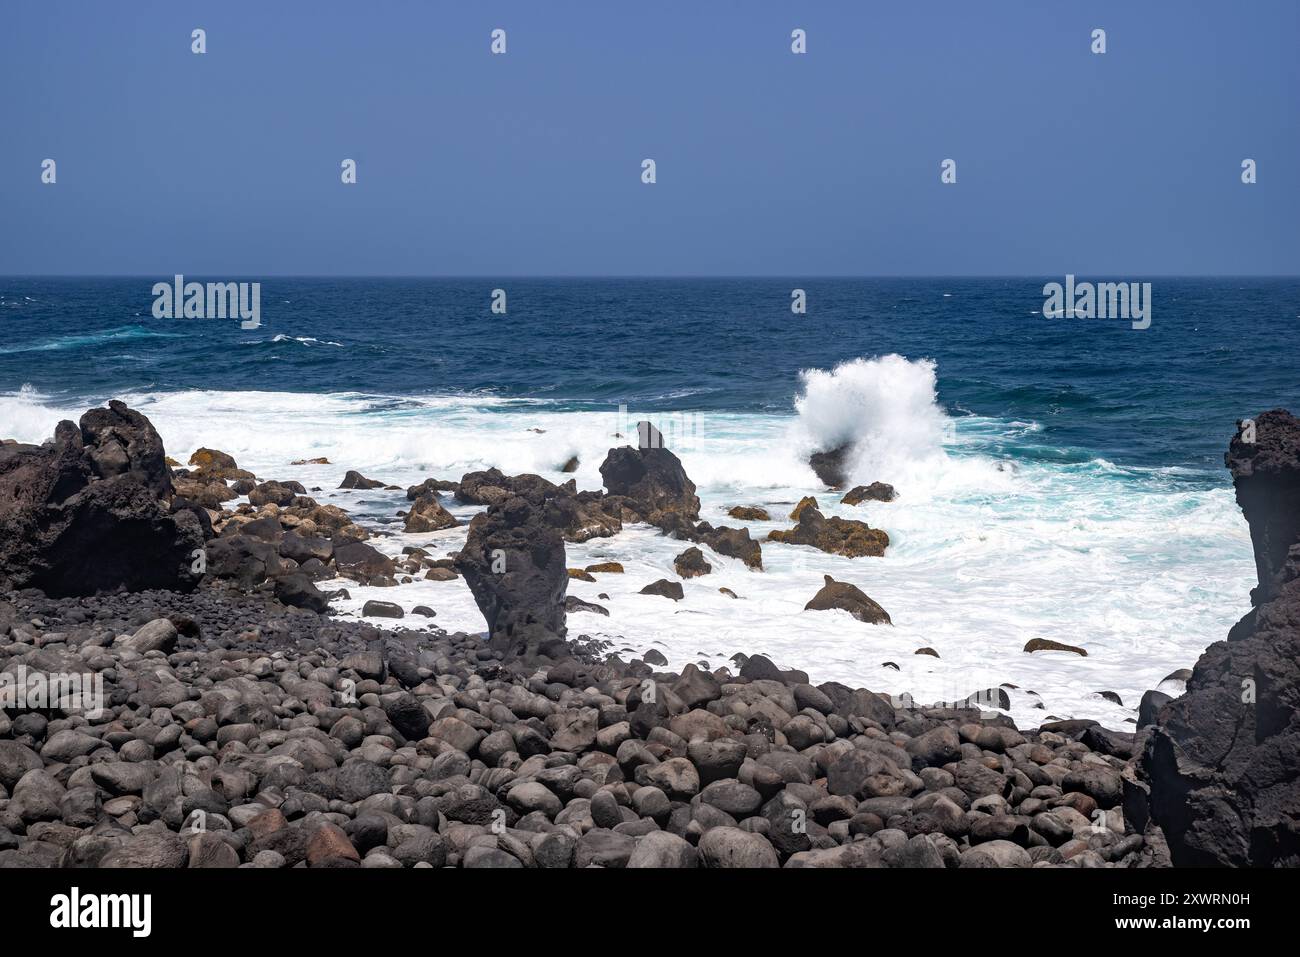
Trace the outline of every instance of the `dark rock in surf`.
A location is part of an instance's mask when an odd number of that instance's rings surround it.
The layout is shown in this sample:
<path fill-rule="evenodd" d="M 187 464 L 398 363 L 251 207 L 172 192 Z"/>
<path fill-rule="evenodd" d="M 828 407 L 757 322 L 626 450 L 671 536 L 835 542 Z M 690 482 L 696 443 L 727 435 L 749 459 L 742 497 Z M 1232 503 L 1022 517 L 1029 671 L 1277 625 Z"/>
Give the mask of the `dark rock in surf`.
<path fill-rule="evenodd" d="M 883 608 L 854 585 L 846 582 L 838 582 L 828 575 L 824 577 L 825 583 L 815 596 L 805 605 L 805 610 L 825 610 L 840 609 L 848 612 L 859 621 L 871 624 L 892 624 L 890 617 Z"/>
<path fill-rule="evenodd" d="M 686 473 L 679 458 L 668 449 L 660 447 L 638 448 L 624 446 L 611 449 L 600 468 L 603 483 L 610 496 L 619 499 L 622 506 L 641 520 L 656 525 L 671 514 L 693 522 L 698 520 L 700 505 L 695 486 Z"/>
<path fill-rule="evenodd" d="M 639 593 L 647 595 L 655 595 L 669 598 L 675 601 L 680 601 L 685 597 L 681 584 L 664 579 L 660 579 L 642 588 Z"/>
<path fill-rule="evenodd" d="M 739 559 L 752 569 L 762 569 L 761 543 L 751 538 L 748 528 L 713 527 L 707 522 L 692 522 L 680 513 L 666 513 L 661 518 L 659 526 L 666 534 L 679 539 L 707 545 L 719 554 Z"/>
<path fill-rule="evenodd" d="M 848 478 L 846 461 L 851 449 L 850 445 L 846 443 L 828 451 L 817 452 L 812 454 L 809 459 L 809 464 L 821 482 L 831 488 L 839 488 L 848 483 Z"/>
<path fill-rule="evenodd" d="M 748 568 L 761 570 L 763 566 L 760 542 L 752 539 L 748 528 L 713 527 L 708 522 L 699 522 L 695 529 L 696 541 L 706 544 L 719 554 L 740 559 Z"/>
<path fill-rule="evenodd" d="M 685 578 L 698 577 L 712 572 L 712 566 L 704 557 L 699 548 L 693 546 L 680 553 L 674 560 L 674 567 L 680 577 Z"/>
<path fill-rule="evenodd" d="M 566 612 L 570 614 L 578 612 L 589 612 L 599 614 L 608 617 L 609 613 L 608 609 L 598 604 L 586 602 L 574 595 L 567 595 L 565 599 L 565 606 Z"/>
<path fill-rule="evenodd" d="M 494 468 L 484 471 L 467 473 L 460 481 L 456 494 L 457 500 L 470 504 L 498 504 L 513 496 L 523 496 L 542 508 L 542 516 L 547 523 L 560 530 L 566 541 L 580 543 L 598 537 L 607 537 L 615 534 L 623 528 L 618 506 L 609 504 L 599 491 L 577 491 L 575 481 L 571 479 L 562 485 L 556 485 L 537 475 L 527 473 L 510 477 Z"/>
<path fill-rule="evenodd" d="M 789 519 L 797 523 L 803 511 L 808 508 L 818 509 L 819 507 L 816 497 L 811 496 L 803 496 L 789 514 Z"/>
<path fill-rule="evenodd" d="M 842 504 L 857 505 L 864 501 L 890 502 L 896 500 L 896 492 L 893 486 L 886 483 L 875 482 L 865 486 L 860 485 L 849 491 L 841 500 Z"/>
<path fill-rule="evenodd" d="M 819 510 L 813 507 L 805 507 L 800 513 L 797 525 L 788 531 L 776 530 L 769 533 L 770 540 L 791 544 L 808 545 L 830 553 L 853 557 L 873 556 L 878 557 L 883 555 L 889 543 L 888 534 L 882 530 L 872 528 L 864 522 L 836 517 L 825 518 Z"/>
<path fill-rule="evenodd" d="M 368 490 L 384 488 L 386 483 L 378 480 L 368 479 L 355 470 L 348 470 L 338 489 Z"/>
<path fill-rule="evenodd" d="M 1033 653 L 1043 651 L 1060 651 L 1076 654 L 1082 657 L 1087 657 L 1087 652 L 1084 648 L 1058 642 L 1050 639 L 1034 638 L 1027 642 L 1023 649 L 1024 653 Z"/>
<path fill-rule="evenodd" d="M 396 603 L 372 599 L 365 602 L 361 611 L 362 617 L 380 617 L 397 619 L 404 617 L 404 611 L 401 606 Z"/>

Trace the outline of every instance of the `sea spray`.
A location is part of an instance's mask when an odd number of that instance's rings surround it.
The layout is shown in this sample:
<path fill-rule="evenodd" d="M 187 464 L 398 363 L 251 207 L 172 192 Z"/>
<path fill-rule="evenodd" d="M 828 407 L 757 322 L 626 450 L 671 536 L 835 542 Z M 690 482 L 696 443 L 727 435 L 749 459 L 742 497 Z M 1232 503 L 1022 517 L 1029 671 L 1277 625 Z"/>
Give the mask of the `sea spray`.
<path fill-rule="evenodd" d="M 829 450 L 849 443 L 851 449 L 848 467 L 851 484 L 884 480 L 902 489 L 931 477 L 946 465 L 945 438 L 954 435 L 953 424 L 937 402 L 935 362 L 928 359 L 910 360 L 896 353 L 874 358 L 859 358 L 836 366 L 830 371 L 815 369 L 801 371 L 802 393 L 795 401 L 798 419 L 796 440 L 809 451 Z"/>

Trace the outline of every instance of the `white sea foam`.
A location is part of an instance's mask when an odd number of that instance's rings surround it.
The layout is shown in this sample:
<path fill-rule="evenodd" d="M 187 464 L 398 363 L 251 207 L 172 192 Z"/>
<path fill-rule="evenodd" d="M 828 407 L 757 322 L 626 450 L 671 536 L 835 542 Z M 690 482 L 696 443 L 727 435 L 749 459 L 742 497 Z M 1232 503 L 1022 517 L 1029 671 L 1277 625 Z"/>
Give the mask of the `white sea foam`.
<path fill-rule="evenodd" d="M 684 602 L 637 594 L 644 584 L 673 575 L 672 558 L 685 546 L 642 526 L 567 549 L 570 567 L 617 559 L 628 572 L 570 584 L 570 593 L 609 608 L 610 616 L 571 614 L 570 631 L 609 638 L 625 656 L 658 647 L 675 667 L 704 658 L 715 667 L 737 652 L 762 652 L 821 681 L 834 680 L 926 701 L 958 699 L 983 688 L 1009 683 L 1013 718 L 1034 725 L 1050 716 L 1095 718 L 1116 729 L 1128 727 L 1141 694 L 1195 659 L 1247 609 L 1254 572 L 1248 533 L 1228 487 L 1207 488 L 1176 481 L 1170 470 L 1138 470 L 1096 460 L 1064 466 L 998 459 L 991 450 L 1032 434 L 1035 424 L 968 417 L 949 422 L 934 400 L 934 364 L 889 356 L 806 373 L 796 415 L 703 414 L 679 453 L 701 496 L 705 520 L 737 525 L 725 509 L 738 504 L 765 506 L 773 521 L 747 523 L 758 538 L 791 523 L 785 516 L 802 494 L 816 494 L 825 513 L 860 518 L 889 532 L 892 544 L 884 558 L 846 559 L 801 547 L 764 542 L 762 573 L 704 549 L 714 573 L 684 582 Z M 183 462 L 199 445 L 220 448 L 263 477 L 298 478 L 322 501 L 343 505 L 380 531 L 377 546 L 395 555 L 408 543 L 454 552 L 464 542 L 465 526 L 427 535 L 403 535 L 395 512 L 407 506 L 403 492 L 336 490 L 347 468 L 400 486 L 494 465 L 509 473 L 531 471 L 562 482 L 561 464 L 576 454 L 578 487 L 600 488 L 599 466 L 622 426 L 617 412 L 559 412 L 552 403 L 485 396 L 398 397 L 257 392 L 191 392 L 121 397 L 151 417 L 172 455 Z M 480 632 L 484 622 L 462 580 L 371 589 L 347 583 L 352 599 L 335 603 L 339 613 L 354 615 L 368 597 L 435 607 L 440 627 Z M 854 481 L 891 480 L 901 492 L 896 502 L 845 506 L 819 486 L 805 460 L 810 449 L 855 442 Z M 75 420 L 84 409 L 27 390 L 0 397 L 0 435 L 39 443 L 62 417 Z M 891 613 L 893 626 L 867 626 L 842 613 L 803 611 L 826 573 L 858 585 Z M 1038 636 L 1084 647 L 1089 656 L 1023 652 L 1026 642 Z M 290 460 L 327 456 L 331 465 L 290 466 Z M 463 520 L 477 511 L 443 500 Z M 1123 708 L 1098 696 L 1100 690 L 1119 693 Z M 722 585 L 742 596 L 735 601 L 717 591 Z M 941 657 L 914 654 L 926 646 Z"/>

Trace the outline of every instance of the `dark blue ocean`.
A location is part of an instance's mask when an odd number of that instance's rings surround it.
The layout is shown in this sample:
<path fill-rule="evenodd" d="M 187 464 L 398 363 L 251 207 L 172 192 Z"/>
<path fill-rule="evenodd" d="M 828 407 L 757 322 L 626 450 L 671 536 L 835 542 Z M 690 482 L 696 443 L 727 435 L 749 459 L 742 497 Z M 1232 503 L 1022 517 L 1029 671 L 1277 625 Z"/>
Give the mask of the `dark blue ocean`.
<path fill-rule="evenodd" d="M 791 413 L 801 369 L 829 369 L 849 359 L 891 354 L 935 360 L 939 404 L 949 414 L 1039 423 L 1031 446 L 1007 452 L 1069 461 L 1101 457 L 1117 463 L 1217 471 L 1235 419 L 1278 405 L 1300 408 L 1300 281 L 1293 279 L 1155 279 L 1151 328 L 1136 331 L 1124 320 L 1045 319 L 1042 284 L 1063 279 L 644 279 L 262 279 L 260 329 L 244 331 L 235 320 L 153 319 L 151 286 L 161 277 L 130 279 L 0 278 L 0 392 L 15 392 L 25 385 L 60 404 L 103 400 L 119 393 L 167 393 L 193 390 L 363 394 L 394 397 L 454 394 L 554 400 L 564 410 L 603 410 L 622 404 L 641 410 Z M 507 315 L 490 313 L 491 290 L 500 287 L 507 293 Z M 807 290 L 808 314 L 791 313 L 791 289 Z"/>

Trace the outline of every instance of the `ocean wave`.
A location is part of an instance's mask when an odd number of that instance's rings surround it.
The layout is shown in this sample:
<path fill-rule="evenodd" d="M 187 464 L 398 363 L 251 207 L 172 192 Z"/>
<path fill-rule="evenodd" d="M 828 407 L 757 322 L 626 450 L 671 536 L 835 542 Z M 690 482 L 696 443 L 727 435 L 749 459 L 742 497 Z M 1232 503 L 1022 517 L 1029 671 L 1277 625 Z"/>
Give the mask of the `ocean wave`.
<path fill-rule="evenodd" d="M 945 447 L 957 444 L 958 420 L 946 415 L 938 401 L 936 366 L 934 361 L 891 354 L 872 358 L 857 358 L 828 370 L 806 369 L 800 373 L 802 392 L 794 401 L 798 417 L 793 438 L 804 460 L 811 451 L 826 451 L 849 443 L 852 452 L 846 462 L 850 485 L 883 480 L 909 493 L 929 495 L 971 485 L 992 489 L 1003 484 L 1006 478 L 992 459 L 952 458 Z"/>
<path fill-rule="evenodd" d="M 34 352 L 44 352 L 74 350 L 96 347 L 109 343 L 147 339 L 165 339 L 182 338 L 182 334 L 161 332 L 136 325 L 92 333 L 59 337 L 40 342 L 0 347 L 0 355 L 10 355 Z"/>
<path fill-rule="evenodd" d="M 346 348 L 344 343 L 328 340 L 324 340 L 314 337 L 296 337 L 281 333 L 269 339 L 243 340 L 241 345 L 257 345 L 276 344 L 284 342 L 294 342 L 307 347 L 322 345 L 342 348 Z"/>

